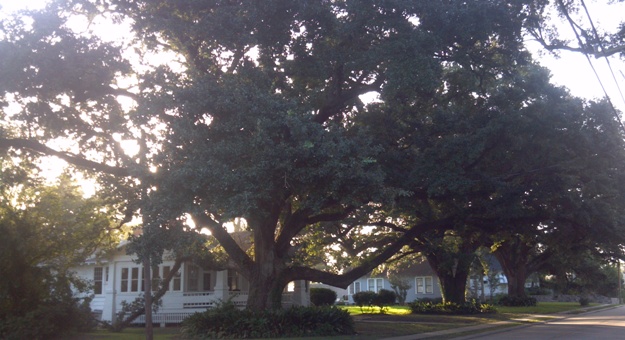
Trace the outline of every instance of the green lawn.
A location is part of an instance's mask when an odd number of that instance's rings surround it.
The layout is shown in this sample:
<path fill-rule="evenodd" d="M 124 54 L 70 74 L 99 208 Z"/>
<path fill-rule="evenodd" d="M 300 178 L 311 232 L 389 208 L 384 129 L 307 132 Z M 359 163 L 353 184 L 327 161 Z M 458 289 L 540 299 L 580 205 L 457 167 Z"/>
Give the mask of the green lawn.
<path fill-rule="evenodd" d="M 521 307 L 513 307 L 497 306 L 498 313 L 525 314 L 551 314 L 580 309 L 588 307 L 583 307 L 577 302 L 539 302 L 537 306 Z M 592 303 L 589 307 L 597 306 L 597 303 Z"/>
<path fill-rule="evenodd" d="M 352 316 L 367 314 L 380 314 L 380 307 L 365 307 L 361 308 L 357 306 L 339 306 L 339 308 L 347 310 Z M 412 313 L 408 306 L 391 306 L 385 309 L 385 314 L 398 315 L 404 315 Z"/>
<path fill-rule="evenodd" d="M 74 337 L 69 338 L 69 340 L 136 340 L 140 340 L 145 339 L 145 328 L 135 327 L 125 329 L 123 332 L 115 333 L 104 330 L 99 330 L 92 332 L 75 335 Z M 162 328 L 155 326 L 154 329 L 154 340 L 165 340 L 182 339 L 180 336 L 180 327 L 172 327 Z"/>
<path fill-rule="evenodd" d="M 447 329 L 457 328 L 486 323 L 509 320 L 515 320 L 515 322 L 534 322 L 544 320 L 544 317 L 532 317 L 532 315 L 546 315 L 569 311 L 573 312 L 582 309 L 579 303 L 539 302 L 537 306 L 531 307 L 497 307 L 498 314 L 457 316 L 443 315 L 427 315 L 411 314 L 408 306 L 391 306 L 382 314 L 377 307 L 360 309 L 356 306 L 340 306 L 354 316 L 358 336 L 350 336 L 333 337 L 332 340 L 346 340 L 350 339 L 369 340 L 398 336 L 423 333 Z M 145 339 L 144 330 L 140 328 L 129 328 L 120 333 L 112 333 L 101 330 L 76 336 L 70 340 L 110 339 L 133 340 Z M 155 327 L 154 331 L 156 340 L 180 340 L 179 328 L 175 327 L 169 328 L 161 328 Z M 329 339 L 325 338 L 306 338 L 310 340 Z M 591 304 L 591 308 L 598 304 Z"/>

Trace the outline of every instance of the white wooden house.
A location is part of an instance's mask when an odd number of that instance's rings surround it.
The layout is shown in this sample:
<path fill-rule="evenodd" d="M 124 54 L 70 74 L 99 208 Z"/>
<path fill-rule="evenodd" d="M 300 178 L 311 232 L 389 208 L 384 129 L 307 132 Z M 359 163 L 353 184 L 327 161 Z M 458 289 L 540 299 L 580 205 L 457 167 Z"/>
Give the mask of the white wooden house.
<path fill-rule="evenodd" d="M 401 276 L 404 281 L 408 283 L 410 287 L 407 291 L 406 302 L 408 303 L 420 299 L 434 299 L 442 297 L 438 278 L 427 261 L 415 264 L 402 272 Z M 312 284 L 311 287 L 321 287 L 334 290 L 337 294 L 338 302 L 349 304 L 354 304 L 353 295 L 362 291 L 372 291 L 377 292 L 382 289 L 393 290 L 390 282 L 387 276 L 383 273 L 374 275 L 371 273 L 356 280 L 349 285 L 347 289 L 342 289 L 322 284 Z"/>
<path fill-rule="evenodd" d="M 201 312 L 216 305 L 220 301 L 231 301 L 242 307 L 246 304 L 248 295 L 249 283 L 234 270 L 213 271 L 203 269 L 191 263 L 184 263 L 181 268 L 171 281 L 167 292 L 162 299 L 162 305 L 153 316 L 154 323 L 164 324 L 179 323 L 188 316 L 197 312 Z M 122 305 L 122 301 L 131 302 L 143 294 L 144 290 L 142 266 L 134 261 L 133 257 L 126 254 L 125 248 L 122 244 L 109 259 L 89 260 L 83 265 L 72 270 L 79 276 L 91 282 L 94 287 L 93 291 L 94 297 L 91 303 L 91 307 L 94 313 L 101 315 L 101 321 L 112 321 Z M 308 284 L 302 280 L 290 284 L 288 291 L 284 291 L 282 301 L 285 306 L 296 305 L 309 305 Z M 156 290 L 158 282 L 169 273 L 175 262 L 166 260 L 162 264 L 152 270 L 153 284 Z M 140 317 L 134 323 L 144 323 L 144 318 Z"/>

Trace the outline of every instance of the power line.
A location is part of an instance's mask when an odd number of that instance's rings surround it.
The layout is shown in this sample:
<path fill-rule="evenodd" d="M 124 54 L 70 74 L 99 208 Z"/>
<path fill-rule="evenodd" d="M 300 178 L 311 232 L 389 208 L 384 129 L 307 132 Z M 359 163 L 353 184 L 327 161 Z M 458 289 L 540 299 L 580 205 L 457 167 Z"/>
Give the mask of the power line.
<path fill-rule="evenodd" d="M 596 69 L 593 64 L 588 52 L 584 48 L 585 44 L 581 38 L 579 33 L 573 20 L 570 16 L 568 11 L 562 0 L 558 0 L 557 3 L 561 8 L 563 13 L 570 25 L 577 39 L 579 44 L 583 51 L 583 53 L 592 69 L 596 77 L 607 100 L 613 111 L 615 117 L 619 123 L 622 131 L 625 133 L 625 126 L 622 121 L 606 90 Z"/>
<path fill-rule="evenodd" d="M 587 7 L 584 0 L 581 0 L 581 3 L 585 11 L 587 17 L 589 21 L 594 35 L 596 40 L 600 47 L 601 51 L 605 51 L 603 44 L 599 36 L 593 21 L 590 15 Z M 625 104 L 625 97 L 620 87 L 619 83 L 613 70 L 608 56 L 604 54 L 603 56 L 608 66 L 610 72 L 615 83 L 622 100 Z"/>

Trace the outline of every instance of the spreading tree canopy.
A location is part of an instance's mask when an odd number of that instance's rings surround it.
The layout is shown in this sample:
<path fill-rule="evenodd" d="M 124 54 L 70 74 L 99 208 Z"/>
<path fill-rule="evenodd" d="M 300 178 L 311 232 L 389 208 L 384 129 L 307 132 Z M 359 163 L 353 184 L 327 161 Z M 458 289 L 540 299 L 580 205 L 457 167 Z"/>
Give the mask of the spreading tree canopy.
<path fill-rule="evenodd" d="M 446 79 L 446 69 L 457 66 L 483 80 L 496 79 L 523 60 L 522 27 L 541 7 L 544 1 L 367 1 L 283 0 L 259 1 L 108 0 L 104 1 L 76 0 L 54 2 L 43 12 L 23 13 L 2 23 L 0 38 L 0 100 L 4 105 L 0 149 L 54 155 L 97 175 L 102 193 L 125 203 L 125 220 L 140 212 L 146 228 L 164 228 L 190 215 L 198 228 L 207 228 L 225 250 L 240 273 L 251 282 L 248 306 L 258 308 L 278 307 L 283 288 L 292 280 L 312 280 L 344 287 L 392 256 L 422 231 L 450 225 L 451 213 L 439 218 L 417 218 L 406 224 L 390 223 L 383 211 L 391 211 L 399 198 L 414 199 L 426 212 L 432 196 L 463 192 L 454 180 L 458 175 L 454 156 L 444 164 L 398 161 L 405 157 L 423 157 L 411 147 L 431 137 L 430 145 L 441 135 L 421 134 L 425 125 L 436 121 L 438 110 L 454 92 Z M 316 269 L 319 254 L 336 242 L 352 249 L 335 258 L 352 269 L 341 273 Z M 128 28 L 128 39 L 121 43 L 104 42 L 89 30 L 106 18 Z M 243 217 L 252 236 L 252 249 L 242 249 L 226 231 L 224 223 Z M 125 141 L 135 142 L 137 150 L 124 150 Z M 363 226 L 376 226 L 374 231 L 362 234 Z M 463 98 L 477 98 L 464 91 Z M 375 99 L 363 101 L 365 94 Z"/>

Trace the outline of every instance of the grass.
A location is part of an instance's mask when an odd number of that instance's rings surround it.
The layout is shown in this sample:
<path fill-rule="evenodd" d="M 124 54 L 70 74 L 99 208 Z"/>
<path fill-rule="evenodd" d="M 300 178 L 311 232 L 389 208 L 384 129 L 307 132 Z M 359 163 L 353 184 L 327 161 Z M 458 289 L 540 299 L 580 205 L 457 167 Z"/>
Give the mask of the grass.
<path fill-rule="evenodd" d="M 70 340 L 139 340 L 145 339 L 145 329 L 141 327 L 133 327 L 129 328 L 126 328 L 123 332 L 115 333 L 105 330 L 97 330 L 93 332 L 79 334 L 67 339 Z M 154 340 L 169 340 L 182 339 L 180 336 L 180 327 L 172 327 L 162 328 L 155 326 L 154 329 Z"/>
<path fill-rule="evenodd" d="M 361 308 L 357 306 L 339 306 L 339 308 L 346 310 L 353 316 L 369 314 L 380 314 L 380 307 L 365 307 Z M 411 309 L 407 306 L 390 306 L 385 308 L 384 314 L 395 315 L 404 315 L 411 314 Z"/>
<path fill-rule="evenodd" d="M 575 302 L 540 302 L 535 306 L 511 307 L 501 306 L 497 306 L 498 313 L 521 314 L 551 314 L 569 311 L 579 309 L 586 308 L 588 307 L 582 307 L 579 303 Z M 598 306 L 599 304 L 595 303 L 591 303 L 589 307 Z"/>
<path fill-rule="evenodd" d="M 522 323 L 543 321 L 555 313 L 580 311 L 582 308 L 579 303 L 539 302 L 537 306 L 529 307 L 509 307 L 497 306 L 498 314 L 472 315 L 431 315 L 411 314 L 410 308 L 406 306 L 391 306 L 381 314 L 378 307 L 360 309 L 356 306 L 340 306 L 354 316 L 356 328 L 358 335 L 352 336 L 305 338 L 309 340 L 331 339 L 336 340 L 371 340 L 390 337 L 424 333 L 503 321 L 513 322 L 506 325 L 498 325 L 492 327 L 508 327 Z M 111 333 L 103 330 L 79 335 L 69 340 L 108 340 L 112 339 L 129 340 L 145 339 L 144 328 L 129 328 L 120 333 Z M 161 340 L 182 340 L 178 327 L 164 328 L 154 327 L 154 339 Z M 451 337 L 442 336 L 438 339 L 446 339 Z M 476 330 L 465 334 L 476 333 Z M 590 308 L 598 305 L 591 304 Z"/>

